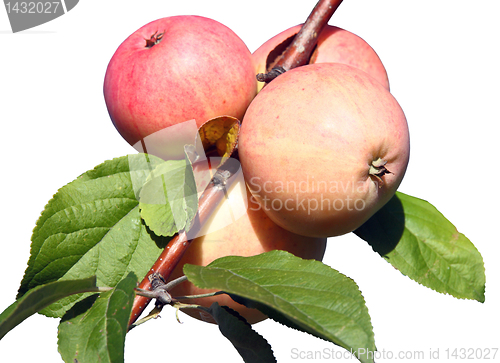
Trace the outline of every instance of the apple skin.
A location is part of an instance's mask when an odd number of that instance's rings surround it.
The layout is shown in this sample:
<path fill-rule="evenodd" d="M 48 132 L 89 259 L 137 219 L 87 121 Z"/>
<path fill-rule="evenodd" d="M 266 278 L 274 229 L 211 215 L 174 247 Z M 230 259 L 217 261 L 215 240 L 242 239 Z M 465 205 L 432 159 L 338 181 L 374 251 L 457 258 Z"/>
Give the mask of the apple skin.
<path fill-rule="evenodd" d="M 127 142 L 134 146 L 147 136 L 176 124 L 194 119 L 199 127 L 204 122 L 214 117 L 225 115 L 233 116 L 241 120 L 247 107 L 256 93 L 257 83 L 255 77 L 255 70 L 250 52 L 242 40 L 231 30 L 215 20 L 198 16 L 172 16 L 150 22 L 133 33 L 118 47 L 107 67 L 104 83 L 104 95 L 109 114 L 115 127 Z M 161 40 L 150 48 L 146 47 L 146 39 L 162 34 Z"/>
<path fill-rule="evenodd" d="M 311 238 L 297 235 L 289 232 L 278 226 L 269 219 L 266 214 L 253 199 L 247 189 L 243 177 L 240 171 L 241 177 L 228 189 L 228 199 L 223 201 L 215 211 L 212 218 L 205 226 L 210 229 L 215 226 L 215 230 L 194 239 L 179 263 L 172 273 L 172 279 L 183 275 L 183 267 L 186 263 L 205 266 L 214 260 L 228 255 L 251 256 L 274 250 L 284 250 L 302 258 L 322 260 L 326 247 L 326 238 Z M 268 317 L 256 309 L 249 309 L 235 302 L 226 294 L 213 297 L 184 300 L 182 302 L 190 304 L 196 304 L 208 307 L 216 301 L 221 305 L 225 305 L 237 311 L 251 324 L 259 322 Z M 169 291 L 172 296 L 180 296 L 201 294 L 216 291 L 214 290 L 198 288 L 190 282 L 186 281 Z M 199 309 L 182 309 L 185 313 L 197 319 L 212 323 L 216 323 L 209 314 Z M 227 224 L 227 220 L 231 218 L 228 209 L 230 205 L 236 218 L 234 222 L 222 228 L 217 229 L 218 226 Z M 243 213 L 238 213 L 238 209 L 243 205 Z M 246 203 L 247 209 L 243 204 Z"/>
<path fill-rule="evenodd" d="M 389 82 L 386 70 L 379 57 L 372 47 L 364 40 L 360 37 L 348 31 L 338 27 L 326 25 L 318 38 L 317 46 L 310 59 L 310 64 L 319 63 L 343 63 L 365 71 L 382 84 L 385 88 L 390 89 Z M 266 65 L 268 54 L 280 44 L 298 33 L 303 24 L 299 24 L 280 33 L 267 41 L 252 54 L 256 68 L 256 73 L 264 73 L 266 69 Z M 259 83 L 259 90 L 263 87 L 264 83 Z"/>
<path fill-rule="evenodd" d="M 389 91 L 373 78 L 361 70 L 340 63 L 324 63 L 301 66 L 284 73 L 268 84 L 255 98 L 249 107 L 242 122 L 239 143 L 239 154 L 242 168 L 250 190 L 270 218 L 280 226 L 292 232 L 306 236 L 325 237 L 341 235 L 352 231 L 359 227 L 391 198 L 400 184 L 407 168 L 410 147 L 408 126 L 402 109 Z M 370 174 L 370 167 L 386 161 L 385 167 L 390 173 L 375 176 Z"/>

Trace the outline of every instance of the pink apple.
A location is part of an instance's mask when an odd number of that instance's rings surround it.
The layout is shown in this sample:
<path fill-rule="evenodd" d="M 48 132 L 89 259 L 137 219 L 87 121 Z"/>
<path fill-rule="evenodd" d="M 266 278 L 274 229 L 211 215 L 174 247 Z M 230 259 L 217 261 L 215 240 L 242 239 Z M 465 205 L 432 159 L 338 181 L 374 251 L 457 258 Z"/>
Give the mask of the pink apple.
<path fill-rule="evenodd" d="M 156 20 L 140 28 L 131 35 L 118 47 L 107 68 L 104 83 L 104 97 L 113 124 L 126 141 L 133 145 L 138 143 L 147 136 L 180 123 L 195 120 L 198 127 L 206 121 L 216 116 L 227 115 L 235 117 L 241 120 L 247 107 L 256 93 L 255 71 L 250 52 L 242 40 L 231 30 L 215 20 L 197 16 L 174 16 Z"/>
<path fill-rule="evenodd" d="M 324 237 L 340 235 L 353 231 L 366 221 L 393 196 L 405 173 L 409 158 L 409 133 L 405 116 L 400 106 L 387 89 L 366 73 L 348 65 L 337 63 L 308 64 L 291 70 L 279 76 L 262 89 L 249 106 L 242 123 L 239 142 L 239 156 L 249 188 L 268 216 L 277 224 L 291 232 L 307 236 Z"/>
<path fill-rule="evenodd" d="M 285 250 L 305 259 L 322 260 L 326 247 L 326 238 L 312 238 L 301 236 L 291 233 L 272 222 L 266 214 L 250 195 L 247 190 L 241 171 L 236 176 L 236 180 L 228 190 L 227 197 L 218 207 L 210 220 L 206 223 L 201 236 L 194 239 L 172 274 L 172 279 L 183 275 L 183 267 L 186 263 L 204 266 L 218 258 L 230 255 L 243 256 L 251 256 L 274 250 Z M 228 295 L 224 294 L 213 297 L 183 300 L 184 303 L 201 305 L 209 308 L 214 301 L 238 311 L 251 324 L 264 320 L 266 316 L 258 310 L 247 308 L 235 302 Z M 173 296 L 196 295 L 216 291 L 216 290 L 198 288 L 190 282 L 185 281 L 170 291 Z M 215 322 L 209 314 L 199 309 L 182 309 L 185 313 L 197 319 L 213 323 Z"/>
<path fill-rule="evenodd" d="M 386 88 L 389 89 L 389 83 L 386 71 L 379 57 L 372 47 L 360 37 L 346 30 L 333 26 L 327 25 L 318 37 L 318 44 L 310 59 L 310 64 L 331 62 L 336 63 L 344 63 L 367 72 Z M 280 54 L 285 47 L 283 45 L 288 45 L 300 29 L 302 25 L 297 25 L 282 32 L 267 41 L 256 50 L 253 54 L 254 61 L 256 66 L 256 73 L 263 73 L 266 69 L 267 62 L 272 62 L 275 57 Z M 276 47 L 282 43 L 284 44 L 279 47 L 271 54 L 270 54 Z M 264 85 L 260 83 L 259 89 Z"/>

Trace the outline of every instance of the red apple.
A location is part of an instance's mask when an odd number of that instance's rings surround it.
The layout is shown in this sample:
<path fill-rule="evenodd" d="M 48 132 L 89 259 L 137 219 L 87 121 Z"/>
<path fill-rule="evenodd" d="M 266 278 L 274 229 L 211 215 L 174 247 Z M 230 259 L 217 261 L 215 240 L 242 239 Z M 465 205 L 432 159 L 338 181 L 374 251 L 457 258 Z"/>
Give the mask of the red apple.
<path fill-rule="evenodd" d="M 324 29 L 319 35 L 317 47 L 311 56 L 310 64 L 331 62 L 347 64 L 356 68 L 363 70 L 372 76 L 386 88 L 389 89 L 389 83 L 386 71 L 378 55 L 369 44 L 360 37 L 348 31 L 334 26 L 326 25 Z M 280 54 L 293 39 L 300 29 L 302 25 L 297 25 L 282 32 L 267 41 L 256 50 L 253 54 L 254 62 L 256 66 L 256 73 L 263 73 L 266 69 L 267 62 L 272 62 L 275 57 Z M 259 83 L 259 90 L 263 85 L 263 83 Z"/>
<path fill-rule="evenodd" d="M 183 122 L 195 120 L 198 127 L 206 121 L 216 116 L 227 115 L 235 117 L 241 120 L 247 107 L 255 95 L 257 84 L 251 54 L 242 40 L 231 30 L 215 20 L 197 16 L 174 16 L 156 20 L 140 28 L 131 35 L 118 47 L 107 68 L 104 83 L 104 97 L 113 124 L 126 141 L 133 145 L 137 144 L 147 136 Z M 154 148 L 158 145 L 145 145 Z"/>
<path fill-rule="evenodd" d="M 242 123 L 239 141 L 239 156 L 248 186 L 266 213 L 275 223 L 292 232 L 307 236 L 324 237 L 340 235 L 353 231 L 366 221 L 392 197 L 401 182 L 409 160 L 409 133 L 405 116 L 400 106 L 387 89 L 366 73 L 353 67 L 338 63 L 324 63 L 307 65 L 293 69 L 279 76 L 262 89 L 249 106 Z"/>

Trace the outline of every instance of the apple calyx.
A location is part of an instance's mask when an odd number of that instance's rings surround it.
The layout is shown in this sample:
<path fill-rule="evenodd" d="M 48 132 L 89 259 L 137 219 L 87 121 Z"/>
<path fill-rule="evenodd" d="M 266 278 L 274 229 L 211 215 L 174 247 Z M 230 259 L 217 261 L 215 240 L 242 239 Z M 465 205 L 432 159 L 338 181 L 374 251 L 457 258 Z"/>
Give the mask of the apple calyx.
<path fill-rule="evenodd" d="M 382 181 L 381 177 L 387 174 L 392 174 L 385 166 L 387 162 L 379 157 L 378 159 L 372 161 L 369 168 L 369 175 L 371 175 L 375 177 L 382 185 L 383 183 L 383 179 Z"/>
<path fill-rule="evenodd" d="M 158 34 L 158 31 L 156 31 L 149 39 L 145 39 L 146 43 L 146 48 L 151 48 L 155 45 L 159 43 L 162 39 L 164 34 L 164 32 Z"/>

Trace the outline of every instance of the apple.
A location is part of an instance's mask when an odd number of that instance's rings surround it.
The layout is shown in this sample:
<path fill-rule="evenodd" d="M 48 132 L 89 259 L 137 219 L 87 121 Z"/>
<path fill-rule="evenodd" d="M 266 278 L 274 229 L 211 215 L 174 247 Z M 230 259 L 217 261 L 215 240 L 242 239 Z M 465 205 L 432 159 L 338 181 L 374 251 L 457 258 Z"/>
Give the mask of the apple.
<path fill-rule="evenodd" d="M 251 196 L 246 187 L 241 170 L 227 192 L 227 198 L 220 204 L 202 230 L 199 237 L 194 239 L 172 274 L 172 279 L 183 275 L 183 267 L 186 263 L 205 266 L 215 259 L 229 255 L 250 256 L 274 250 L 285 250 L 303 258 L 321 260 L 325 252 L 326 238 L 313 238 L 296 235 L 278 226 L 268 218 L 266 214 Z M 189 304 L 197 304 L 208 307 L 216 301 L 221 305 L 225 305 L 239 312 L 249 323 L 254 324 L 267 318 L 259 310 L 247 308 L 235 302 L 226 294 L 215 296 L 185 300 L 181 301 Z M 187 281 L 170 290 L 170 295 L 175 296 L 195 295 L 216 291 L 207 289 L 201 289 Z M 208 322 L 215 323 L 211 315 L 199 309 L 183 309 L 182 311 L 195 318 Z"/>
<path fill-rule="evenodd" d="M 372 77 L 358 69 L 341 63 L 323 63 L 302 66 L 286 72 L 271 82 L 255 97 L 244 116 L 239 141 L 239 154 L 242 168 L 250 190 L 272 221 L 295 234 L 317 237 L 337 236 L 350 232 L 359 227 L 393 196 L 405 173 L 409 158 L 409 133 L 405 115 L 398 103 L 388 90 Z"/>
<path fill-rule="evenodd" d="M 195 120 L 198 127 L 209 119 L 224 115 L 236 117 L 241 120 L 248 105 L 256 94 L 257 83 L 251 54 L 244 42 L 231 30 L 215 20 L 198 16 L 173 16 L 152 21 L 131 34 L 116 50 L 107 67 L 104 83 L 104 96 L 107 108 L 112 121 L 117 130 L 128 143 L 145 152 L 142 140 L 147 136 L 181 123 Z M 180 153 L 163 155 L 158 151 L 156 156 L 174 158 L 183 157 L 182 148 Z M 164 145 L 151 144 L 147 147 L 161 149 Z"/>
<path fill-rule="evenodd" d="M 347 64 L 367 72 L 389 90 L 389 82 L 386 70 L 379 57 L 372 47 L 360 37 L 344 29 L 334 26 L 326 25 L 318 38 L 317 46 L 310 59 L 310 64 L 331 62 Z M 268 63 L 272 64 L 273 60 L 284 51 L 291 42 L 302 26 L 302 24 L 290 28 L 280 33 L 267 41 L 262 45 L 253 53 L 253 57 L 256 68 L 256 73 L 265 73 Z M 264 83 L 259 83 L 259 90 L 263 87 Z"/>

